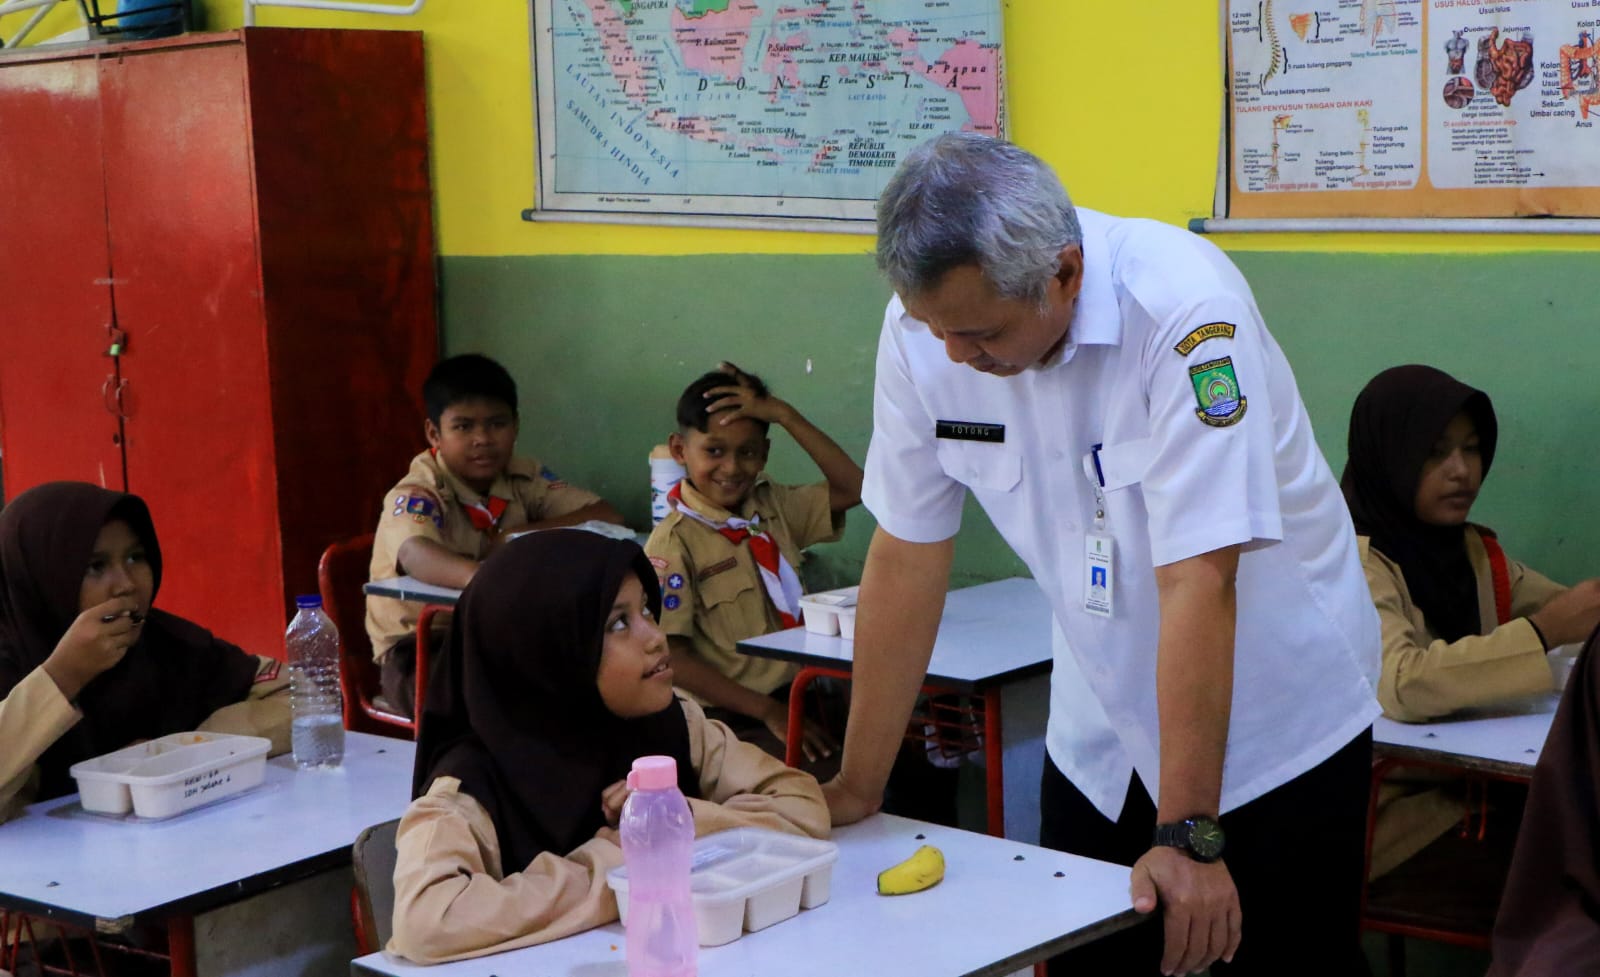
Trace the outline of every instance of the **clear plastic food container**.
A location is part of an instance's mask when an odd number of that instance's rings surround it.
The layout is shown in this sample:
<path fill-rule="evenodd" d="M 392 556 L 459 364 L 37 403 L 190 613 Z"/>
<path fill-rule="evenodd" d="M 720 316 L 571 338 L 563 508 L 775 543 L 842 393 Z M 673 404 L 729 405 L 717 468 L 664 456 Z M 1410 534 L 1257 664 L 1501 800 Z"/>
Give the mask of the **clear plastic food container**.
<path fill-rule="evenodd" d="M 839 850 L 833 842 L 796 836 L 759 828 L 743 828 L 711 834 L 696 841 L 691 872 L 691 889 L 698 930 L 699 945 L 716 946 L 737 940 L 745 932 L 757 931 L 827 902 L 830 896 L 831 872 Z M 615 892 L 622 921 L 626 923 L 628 882 L 626 865 L 609 871 L 606 881 Z"/>
<path fill-rule="evenodd" d="M 202 732 L 175 733 L 72 765 L 69 772 L 78 782 L 81 806 L 87 811 L 112 815 L 131 815 L 145 819 L 166 818 L 254 787 L 262 781 L 270 741 L 266 738 Z"/>
<path fill-rule="evenodd" d="M 799 598 L 807 631 L 824 635 L 841 635 L 847 639 L 853 639 L 855 609 L 858 597 L 859 586 L 851 587 L 805 595 Z"/>

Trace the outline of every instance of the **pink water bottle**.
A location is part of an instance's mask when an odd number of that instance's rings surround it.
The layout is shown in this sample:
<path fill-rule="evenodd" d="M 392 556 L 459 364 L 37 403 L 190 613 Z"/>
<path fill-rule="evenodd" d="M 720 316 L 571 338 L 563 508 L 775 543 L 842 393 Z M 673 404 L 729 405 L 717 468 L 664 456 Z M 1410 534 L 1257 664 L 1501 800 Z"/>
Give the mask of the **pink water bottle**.
<path fill-rule="evenodd" d="M 626 933 L 626 955 L 629 977 L 695 977 L 697 970 L 697 928 L 691 900 L 690 876 L 695 830 L 691 812 L 677 784 L 676 760 L 668 756 L 645 756 L 634 761 L 627 782 L 631 791 L 622 810 L 620 832 L 628 879 Z"/>

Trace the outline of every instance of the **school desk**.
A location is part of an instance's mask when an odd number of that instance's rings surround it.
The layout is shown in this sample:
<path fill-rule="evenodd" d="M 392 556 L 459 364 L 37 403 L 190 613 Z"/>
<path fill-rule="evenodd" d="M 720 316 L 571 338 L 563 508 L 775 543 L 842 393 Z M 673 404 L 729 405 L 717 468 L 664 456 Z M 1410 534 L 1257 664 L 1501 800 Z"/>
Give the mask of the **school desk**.
<path fill-rule="evenodd" d="M 364 585 L 363 590 L 368 595 L 386 597 L 407 601 L 453 607 L 459 602 L 462 590 L 421 582 L 409 575 L 372 581 Z"/>
<path fill-rule="evenodd" d="M 821 975 L 915 975 L 919 977 L 971 977 L 1007 974 L 1137 922 L 1128 891 L 1129 868 L 965 831 L 882 814 L 833 832 L 839 847 L 828 903 L 719 947 L 700 950 L 699 977 L 817 977 Z M 421 967 L 380 952 L 357 959 L 352 964 L 353 977 L 505 977 L 518 974 L 545 977 L 626 977 L 624 929 L 617 922 L 552 943 L 455 963 Z M 920 893 L 890 897 L 875 894 L 876 873 L 905 858 L 923 843 L 940 847 L 946 859 L 945 881 Z"/>
<path fill-rule="evenodd" d="M 947 596 L 926 677 L 925 684 L 983 696 L 985 705 L 984 751 L 986 772 L 987 822 L 991 834 L 1035 843 L 1039 836 L 1038 794 L 1044 755 L 1044 733 L 1049 704 L 1053 619 L 1047 600 L 1031 578 L 1012 578 L 951 591 Z M 795 628 L 738 642 L 737 649 L 748 655 L 791 661 L 832 674 L 848 673 L 853 661 L 854 642 Z M 804 671 L 795 679 L 797 688 L 811 676 Z"/>
<path fill-rule="evenodd" d="M 409 802 L 415 746 L 412 742 L 360 733 L 347 733 L 344 762 L 336 771 L 298 771 L 289 755 L 269 759 L 261 787 L 162 822 L 125 822 L 83 812 L 76 795 L 33 804 L 17 818 L 0 826 L 0 907 L 108 934 L 123 933 L 135 925 L 159 924 L 168 927 L 174 977 L 195 977 L 195 916 L 350 863 L 350 847 L 364 827 L 400 816 Z"/>
<path fill-rule="evenodd" d="M 1379 758 L 1449 767 L 1523 781 L 1530 779 L 1550 728 L 1559 698 L 1558 694 L 1544 694 L 1498 708 L 1473 710 L 1449 719 L 1425 723 L 1402 723 L 1381 716 L 1374 724 L 1374 752 Z"/>

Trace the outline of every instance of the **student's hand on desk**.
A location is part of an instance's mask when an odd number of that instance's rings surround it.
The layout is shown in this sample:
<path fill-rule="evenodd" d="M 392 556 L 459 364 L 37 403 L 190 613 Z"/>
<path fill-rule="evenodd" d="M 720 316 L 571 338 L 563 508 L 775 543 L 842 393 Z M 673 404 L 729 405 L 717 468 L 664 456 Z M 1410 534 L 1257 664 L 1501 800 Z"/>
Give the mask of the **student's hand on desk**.
<path fill-rule="evenodd" d="M 631 794 L 625 779 L 616 782 L 605 789 L 602 793 L 601 804 L 606 822 L 610 827 L 615 828 L 619 826 L 622 809 L 627 797 Z"/>
<path fill-rule="evenodd" d="M 838 746 L 831 736 L 818 725 L 803 722 L 802 737 L 802 752 L 805 760 L 810 761 L 831 756 Z M 760 718 L 769 731 L 787 746 L 789 739 L 788 717 L 789 711 L 787 704 L 776 700 L 769 700 L 771 704 L 766 706 Z"/>
<path fill-rule="evenodd" d="M 1584 641 L 1600 622 L 1600 578 L 1582 581 L 1551 599 L 1529 618 L 1551 648 L 1561 645 Z"/>
<path fill-rule="evenodd" d="M 830 819 L 833 826 L 839 826 L 857 822 L 878 812 L 882 804 L 881 795 L 875 798 L 866 798 L 854 791 L 848 784 L 842 772 L 833 778 L 821 784 L 822 791 L 830 813 Z"/>
<path fill-rule="evenodd" d="M 1163 974 L 1185 974 L 1202 970 L 1219 959 L 1230 962 L 1240 944 L 1241 914 L 1236 887 L 1223 861 L 1202 864 L 1176 848 L 1160 846 L 1149 849 L 1133 867 L 1130 891 L 1135 910 L 1146 914 L 1160 907 L 1164 916 L 1164 951 L 1161 968 Z"/>
<path fill-rule="evenodd" d="M 87 683 L 119 662 L 141 633 L 142 617 L 135 621 L 133 617 L 140 605 L 132 596 L 116 597 L 83 611 L 74 621 L 42 666 L 68 700 L 74 699 Z"/>
<path fill-rule="evenodd" d="M 787 402 L 772 396 L 758 396 L 754 388 L 749 385 L 745 373 L 731 363 L 723 362 L 718 365 L 718 370 L 730 374 L 730 385 L 709 389 L 705 395 L 710 402 L 706 410 L 721 425 L 746 417 L 772 424 L 783 426 L 792 408 Z"/>

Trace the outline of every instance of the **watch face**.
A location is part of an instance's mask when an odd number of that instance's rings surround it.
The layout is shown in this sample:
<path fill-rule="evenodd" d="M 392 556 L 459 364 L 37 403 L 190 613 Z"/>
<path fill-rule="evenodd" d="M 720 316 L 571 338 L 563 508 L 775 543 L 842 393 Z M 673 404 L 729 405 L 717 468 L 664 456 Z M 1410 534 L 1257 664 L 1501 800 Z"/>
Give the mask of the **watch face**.
<path fill-rule="evenodd" d="M 1206 860 L 1214 860 L 1221 855 L 1224 845 L 1224 832 L 1217 820 L 1207 817 L 1198 817 L 1189 820 L 1190 830 L 1188 848 L 1196 857 Z"/>

